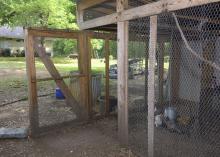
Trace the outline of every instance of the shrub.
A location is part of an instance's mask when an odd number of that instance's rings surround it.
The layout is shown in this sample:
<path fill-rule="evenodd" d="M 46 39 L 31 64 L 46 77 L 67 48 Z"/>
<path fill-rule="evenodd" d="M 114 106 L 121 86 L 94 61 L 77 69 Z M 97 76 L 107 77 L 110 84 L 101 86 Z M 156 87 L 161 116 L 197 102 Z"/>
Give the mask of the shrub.
<path fill-rule="evenodd" d="M 10 57 L 11 55 L 11 49 L 4 49 L 3 52 L 3 57 Z"/>

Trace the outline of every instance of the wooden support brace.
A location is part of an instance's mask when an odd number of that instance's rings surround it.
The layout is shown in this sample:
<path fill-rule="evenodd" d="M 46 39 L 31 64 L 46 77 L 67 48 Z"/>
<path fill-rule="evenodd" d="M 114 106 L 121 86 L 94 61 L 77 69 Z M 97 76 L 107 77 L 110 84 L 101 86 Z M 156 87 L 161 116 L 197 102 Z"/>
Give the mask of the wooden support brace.
<path fill-rule="evenodd" d="M 61 90 L 66 98 L 67 102 L 68 105 L 72 107 L 73 110 L 79 119 L 87 119 L 86 112 L 85 114 L 85 109 L 81 106 L 80 106 L 71 93 L 71 92 L 61 76 L 56 68 L 53 63 L 49 56 L 47 55 L 45 49 L 42 45 L 37 42 L 37 43 L 34 44 L 34 48 L 35 48 L 39 56 L 46 68 L 50 74 L 54 79 L 57 85 Z"/>
<path fill-rule="evenodd" d="M 154 16 L 150 17 L 150 32 L 149 51 L 149 67 L 148 86 L 148 157 L 153 157 L 154 155 L 154 114 L 155 96 L 155 87 L 154 89 L 155 81 L 155 70 L 156 54 L 157 36 L 157 16 Z"/>

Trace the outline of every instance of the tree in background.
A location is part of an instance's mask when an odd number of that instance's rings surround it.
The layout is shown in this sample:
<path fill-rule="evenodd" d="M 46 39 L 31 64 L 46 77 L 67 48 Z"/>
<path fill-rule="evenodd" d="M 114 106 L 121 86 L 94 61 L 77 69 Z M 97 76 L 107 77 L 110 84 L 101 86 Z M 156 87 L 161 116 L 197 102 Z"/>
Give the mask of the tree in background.
<path fill-rule="evenodd" d="M 104 45 L 104 40 L 100 39 L 93 39 L 91 40 L 92 50 L 92 58 L 104 58 L 104 51 L 103 53 Z"/>
<path fill-rule="evenodd" d="M 76 3 L 75 3 L 70 0 L 1 0 L 0 3 L 0 10 L 1 8 L 0 17 L 0 24 L 3 25 L 15 26 L 32 27 L 43 27 L 52 28 L 67 29 L 67 28 L 76 30 L 77 29 L 78 29 L 76 22 L 75 9 L 76 11 Z"/>
<path fill-rule="evenodd" d="M 75 53 L 76 55 L 77 51 L 77 42 L 76 40 L 66 39 L 59 39 L 55 40 L 55 41 L 53 45 L 53 48 L 54 56 L 68 56 L 69 54 L 73 54 Z"/>
<path fill-rule="evenodd" d="M 55 28 L 60 29 L 64 29 L 79 30 L 76 21 L 76 0 L 0 0 L 0 25 L 7 25 L 13 27 L 13 26 L 34 27 Z M 54 55 L 57 56 L 63 55 L 65 56 L 74 52 L 70 50 L 77 44 L 75 40 L 73 44 L 69 41 L 61 39 L 57 39 L 53 45 Z M 98 58 L 96 56 L 103 57 L 102 49 L 104 45 L 102 40 L 94 40 L 92 43 L 94 49 L 92 50 L 97 54 L 93 57 Z"/>

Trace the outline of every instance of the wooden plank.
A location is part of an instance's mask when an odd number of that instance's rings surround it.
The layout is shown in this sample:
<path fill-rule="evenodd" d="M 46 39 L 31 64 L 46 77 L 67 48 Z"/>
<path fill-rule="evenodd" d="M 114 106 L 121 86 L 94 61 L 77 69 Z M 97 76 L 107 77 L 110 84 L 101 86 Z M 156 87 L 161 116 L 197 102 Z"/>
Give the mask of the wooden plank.
<path fill-rule="evenodd" d="M 149 51 L 149 67 L 148 86 L 148 157 L 153 157 L 154 155 L 154 116 L 155 98 L 155 87 L 154 89 L 155 83 L 155 72 L 156 54 L 157 36 L 157 16 L 152 16 L 150 19 L 150 32 Z"/>
<path fill-rule="evenodd" d="M 102 26 L 111 24 L 115 23 L 119 21 L 126 21 L 149 16 L 157 15 L 164 12 L 170 12 L 182 9 L 199 6 L 211 3 L 220 2 L 220 0 L 159 0 L 159 1 L 151 3 L 137 7 L 130 9 L 122 11 L 119 12 L 121 13 L 115 13 L 101 17 L 91 20 L 86 21 L 84 22 L 78 23 L 81 30 L 82 29 L 87 29 Z"/>
<path fill-rule="evenodd" d="M 79 74 L 75 75 L 71 75 L 61 76 L 61 79 L 66 79 L 72 77 L 85 77 L 85 75 Z M 48 77 L 44 78 L 40 78 L 36 79 L 37 82 L 41 82 L 54 80 L 54 78 L 52 77 Z"/>
<path fill-rule="evenodd" d="M 79 35 L 80 31 L 64 30 L 58 29 L 60 30 L 56 29 L 49 29 L 33 28 L 28 28 L 29 32 L 34 36 L 43 37 L 61 38 L 65 38 L 76 39 L 78 38 L 78 33 Z"/>
<path fill-rule="evenodd" d="M 83 0 L 79 2 L 77 6 L 79 10 L 83 10 L 94 6 L 105 2 L 110 0 Z"/>
<path fill-rule="evenodd" d="M 82 74 L 86 76 L 87 77 L 80 78 L 80 93 L 81 99 L 80 97 L 81 103 L 86 109 L 88 115 L 91 116 L 92 109 L 91 100 L 91 82 L 90 84 L 91 78 L 91 65 L 90 48 L 90 41 L 86 33 L 84 32 L 83 32 L 79 35 L 78 39 L 79 63 L 79 68 L 80 74 Z"/>
<path fill-rule="evenodd" d="M 101 39 L 105 39 L 108 38 L 110 40 L 116 40 L 117 38 L 117 34 L 113 32 L 109 33 L 98 32 L 88 31 L 87 30 L 87 35 L 91 38 Z"/>
<path fill-rule="evenodd" d="M 41 60 L 50 74 L 54 79 L 57 85 L 61 90 L 66 98 L 67 104 L 72 107 L 72 108 L 74 112 L 77 116 L 78 118 L 84 120 L 82 119 L 87 119 L 86 112 L 85 114 L 85 109 L 81 106 L 80 106 L 71 93 L 71 92 L 68 87 L 65 83 L 58 71 L 54 65 L 52 61 L 48 55 L 47 55 L 44 47 L 42 47 L 42 45 L 37 42 L 37 43 L 34 44 L 34 47 L 38 54 Z"/>
<path fill-rule="evenodd" d="M 105 114 L 108 115 L 109 113 L 110 106 L 109 105 L 109 78 L 110 80 L 109 75 L 109 56 L 110 54 L 109 49 L 110 51 L 109 46 L 109 41 L 107 38 L 105 41 L 105 77 L 106 75 L 105 82 Z"/>
<path fill-rule="evenodd" d="M 117 62 L 118 76 L 117 90 L 118 98 L 118 137 L 121 143 L 127 145 L 128 143 L 128 38 L 129 34 L 128 29 L 128 21 L 124 22 L 119 22 L 117 23 L 118 37 L 117 48 L 118 64 Z M 123 0 L 117 0 L 117 11 L 119 12 L 125 9 L 125 1 Z"/>
<path fill-rule="evenodd" d="M 38 107 L 37 93 L 36 74 L 35 62 L 34 51 L 33 47 L 34 41 L 33 36 L 29 34 L 28 30 L 26 28 L 25 33 L 25 51 L 26 63 L 28 87 L 28 94 L 29 108 L 29 112 L 30 130 L 30 134 L 31 136 L 35 136 L 37 134 L 39 126 L 39 122 Z"/>
<path fill-rule="evenodd" d="M 78 39 L 79 34 L 83 33 L 82 32 L 82 31 L 75 31 L 67 29 L 57 29 L 39 28 L 29 27 L 28 30 L 33 36 L 39 37 L 43 37 L 60 38 L 65 38 L 74 39 Z M 85 33 L 90 37 L 92 38 L 103 39 L 110 38 L 108 39 L 116 40 L 117 36 L 116 37 L 116 33 L 112 32 L 98 32 L 92 31 L 86 30 L 88 31 L 83 31 Z"/>
<path fill-rule="evenodd" d="M 158 95 L 159 99 L 159 104 L 161 108 L 163 104 L 163 85 L 164 79 L 163 81 L 164 77 L 164 57 L 165 45 L 164 41 L 160 41 L 159 44 L 159 49 L 158 53 L 159 51 L 158 58 L 158 79 L 159 83 L 158 81 L 159 97 Z"/>

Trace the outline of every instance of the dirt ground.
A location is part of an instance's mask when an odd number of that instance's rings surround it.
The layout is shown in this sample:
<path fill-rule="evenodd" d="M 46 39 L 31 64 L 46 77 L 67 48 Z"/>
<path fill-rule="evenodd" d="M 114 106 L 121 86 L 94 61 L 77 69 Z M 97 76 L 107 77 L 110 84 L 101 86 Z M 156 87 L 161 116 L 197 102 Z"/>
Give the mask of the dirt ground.
<path fill-rule="evenodd" d="M 125 148 L 121 147 L 117 140 L 116 136 L 117 132 L 116 131 L 115 118 L 109 118 L 81 126 L 69 126 L 62 129 L 58 129 L 50 132 L 35 139 L 15 140 L 0 140 L 0 156 L 3 157 L 59 157 L 63 156 L 67 157 L 71 156 L 72 157 L 134 157 L 130 150 Z"/>
<path fill-rule="evenodd" d="M 0 140 L 0 157 L 59 157 L 63 156 L 68 157 L 68 156 L 81 157 L 134 157 L 131 151 L 121 146 L 120 145 L 117 139 L 117 119 L 113 117 L 79 126 L 70 125 L 63 128 L 58 128 L 38 137 L 39 138 L 31 139 L 16 140 L 14 139 Z M 28 114 L 27 87 L 25 75 L 25 70 L 18 70 L 12 71 L 4 70 L 0 70 L 1 85 L 0 92 L 0 127 L 10 127 L 14 128 L 19 127 L 29 127 Z M 76 119 L 75 115 L 63 100 L 56 100 L 54 94 L 55 84 L 50 82 L 38 84 L 38 95 L 45 95 L 38 98 L 39 110 L 39 116 L 40 126 L 45 126 L 70 121 Z M 46 77 L 49 75 L 43 71 L 38 73 L 38 76 L 42 77 Z M 15 101 L 23 99 L 22 101 L 15 102 Z M 12 80 L 8 80 L 9 77 Z"/>

